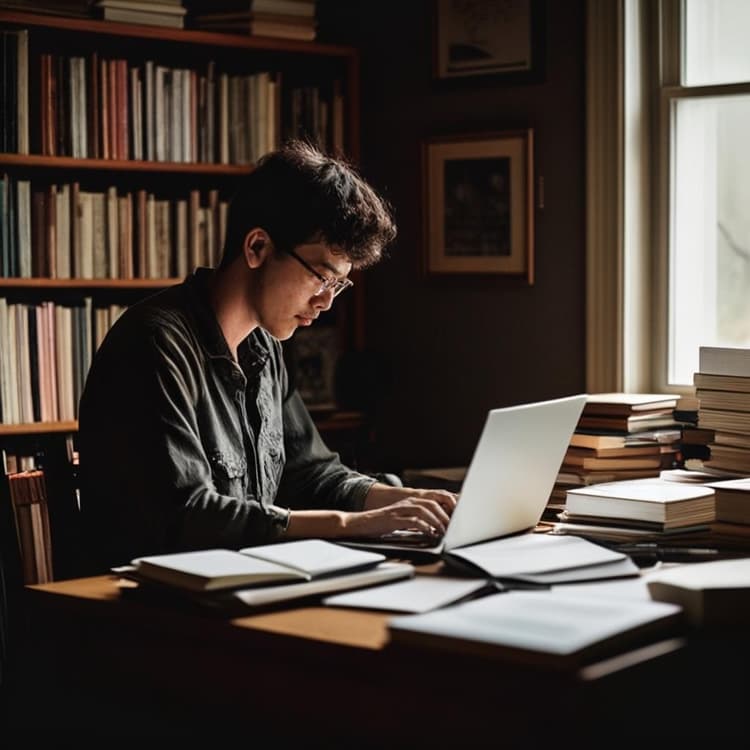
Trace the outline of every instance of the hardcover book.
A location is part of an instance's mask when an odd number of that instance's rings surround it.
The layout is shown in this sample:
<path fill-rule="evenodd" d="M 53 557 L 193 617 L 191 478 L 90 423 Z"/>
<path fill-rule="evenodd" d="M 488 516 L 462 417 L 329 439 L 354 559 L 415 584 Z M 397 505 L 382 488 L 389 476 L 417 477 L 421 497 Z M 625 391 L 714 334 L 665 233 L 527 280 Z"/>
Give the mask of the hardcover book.
<path fill-rule="evenodd" d="M 714 489 L 715 493 L 716 521 L 750 524 L 750 478 L 738 478 L 722 481 L 712 482 L 708 485 Z"/>
<path fill-rule="evenodd" d="M 723 347 L 701 346 L 699 350 L 699 373 L 737 377 L 750 377 L 750 349 L 735 347 Z"/>
<path fill-rule="evenodd" d="M 683 608 L 690 623 L 695 626 L 728 625 L 746 628 L 750 621 L 750 558 L 739 558 L 689 564 L 659 571 L 651 575 L 647 584 L 652 599 L 678 605 Z"/>
<path fill-rule="evenodd" d="M 615 392 L 605 393 L 589 394 L 583 413 L 587 415 L 603 415 L 624 416 L 644 412 L 668 411 L 674 408 L 677 404 L 679 396 L 674 394 L 626 393 Z"/>
<path fill-rule="evenodd" d="M 668 527 L 692 525 L 713 521 L 715 512 L 714 489 L 707 486 L 665 481 L 656 478 L 606 483 L 568 490 L 565 507 L 569 514 L 579 516 L 591 516 L 614 519 L 636 520 L 661 523 Z"/>

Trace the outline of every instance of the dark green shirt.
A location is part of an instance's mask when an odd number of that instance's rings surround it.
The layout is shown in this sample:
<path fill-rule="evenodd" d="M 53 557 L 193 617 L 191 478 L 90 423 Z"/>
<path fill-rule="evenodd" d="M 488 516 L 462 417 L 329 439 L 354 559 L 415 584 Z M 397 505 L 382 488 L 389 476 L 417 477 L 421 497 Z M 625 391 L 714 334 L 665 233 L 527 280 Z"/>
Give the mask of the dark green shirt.
<path fill-rule="evenodd" d="M 93 359 L 80 405 L 79 436 L 81 511 L 93 567 L 102 570 L 142 555 L 212 547 L 237 548 L 276 540 L 287 517 L 283 508 L 324 508 L 360 511 L 373 479 L 348 469 L 323 443 L 297 391 L 290 389 L 280 342 L 259 328 L 238 346 L 238 363 L 232 357 L 209 302 L 207 283 L 211 270 L 201 268 L 182 283 L 131 306 L 115 323 Z"/>

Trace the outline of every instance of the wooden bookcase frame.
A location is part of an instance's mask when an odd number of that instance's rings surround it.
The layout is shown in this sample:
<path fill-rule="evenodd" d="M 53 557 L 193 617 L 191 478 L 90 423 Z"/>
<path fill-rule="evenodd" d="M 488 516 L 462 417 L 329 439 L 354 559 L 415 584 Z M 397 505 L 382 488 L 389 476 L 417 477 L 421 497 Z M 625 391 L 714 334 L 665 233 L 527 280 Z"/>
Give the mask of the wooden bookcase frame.
<path fill-rule="evenodd" d="M 345 150 L 355 162 L 359 157 L 359 52 L 353 47 L 312 42 L 120 23 L 84 18 L 56 16 L 0 9 L 0 29 L 28 29 L 30 34 L 61 34 L 70 39 L 85 37 L 90 47 L 99 36 L 103 47 L 108 39 L 141 41 L 149 52 L 143 52 L 143 60 L 151 52 L 158 57 L 158 50 L 165 45 L 182 45 L 201 49 L 201 58 L 207 58 L 211 49 L 219 51 L 235 50 L 241 54 L 271 54 L 281 59 L 327 59 L 336 61 L 343 73 Z M 155 174 L 221 181 L 246 174 L 252 169 L 252 165 L 241 165 L 79 158 L 33 154 L 0 153 L 0 172 L 42 177 L 50 182 L 80 174 L 109 174 L 115 183 L 131 176 Z M 19 293 L 29 300 L 44 292 L 63 293 L 67 290 L 97 290 L 103 295 L 109 290 L 154 290 L 178 283 L 180 278 L 140 279 L 38 278 L 0 278 L 0 296 Z M 355 291 L 342 314 L 335 319 L 346 347 L 360 350 L 364 343 L 364 306 L 361 279 L 356 279 Z M 76 432 L 77 421 L 0 424 L 0 439 L 4 436 Z M 30 76 L 39 74 L 30 67 Z"/>

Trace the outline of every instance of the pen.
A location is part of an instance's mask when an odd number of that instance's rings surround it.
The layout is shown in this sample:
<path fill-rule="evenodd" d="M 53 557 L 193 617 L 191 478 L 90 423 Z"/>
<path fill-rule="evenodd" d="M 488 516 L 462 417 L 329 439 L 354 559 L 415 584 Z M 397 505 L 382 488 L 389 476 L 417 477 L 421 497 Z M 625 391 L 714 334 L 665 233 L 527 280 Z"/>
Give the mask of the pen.
<path fill-rule="evenodd" d="M 710 556 L 719 554 L 718 548 L 701 547 L 664 546 L 657 543 L 635 543 L 633 544 L 624 544 L 617 547 L 620 552 L 640 552 L 671 553 L 681 553 L 699 556 L 700 555 Z"/>
<path fill-rule="evenodd" d="M 687 562 L 712 559 L 716 559 L 720 554 L 720 550 L 713 548 L 689 547 L 666 547 L 653 544 L 622 545 L 618 550 L 638 560 L 648 560 L 670 562 Z"/>

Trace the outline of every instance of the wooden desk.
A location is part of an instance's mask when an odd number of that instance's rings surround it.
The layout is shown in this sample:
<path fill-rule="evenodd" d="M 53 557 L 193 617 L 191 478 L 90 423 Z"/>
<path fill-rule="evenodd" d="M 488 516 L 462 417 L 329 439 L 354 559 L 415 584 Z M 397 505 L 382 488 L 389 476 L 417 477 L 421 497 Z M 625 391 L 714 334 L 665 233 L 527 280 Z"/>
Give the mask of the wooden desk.
<path fill-rule="evenodd" d="M 171 736 L 191 740 L 242 739 L 332 747 L 478 746 L 488 737 L 534 746 L 558 739 L 562 725 L 568 738 L 595 745 L 607 737 L 642 736 L 656 721 L 677 737 L 674 727 L 691 709 L 691 695 L 704 716 L 707 696 L 717 694 L 714 674 L 704 686 L 683 640 L 668 640 L 570 673 L 507 664 L 497 661 L 401 647 L 387 643 L 386 614 L 318 607 L 302 607 L 229 620 L 121 597 L 114 579 L 106 576 L 40 585 L 28 589 L 30 631 L 11 719 L 33 732 L 55 727 L 56 736 L 112 736 L 113 731 L 135 737 Z M 713 723 L 704 726 L 717 737 Z"/>

